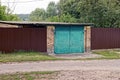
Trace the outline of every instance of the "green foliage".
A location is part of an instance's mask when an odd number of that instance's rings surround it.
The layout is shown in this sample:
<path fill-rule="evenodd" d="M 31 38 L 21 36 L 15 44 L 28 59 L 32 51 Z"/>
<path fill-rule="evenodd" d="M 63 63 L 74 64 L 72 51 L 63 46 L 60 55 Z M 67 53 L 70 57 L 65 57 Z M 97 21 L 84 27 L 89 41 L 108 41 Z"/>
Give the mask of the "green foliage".
<path fill-rule="evenodd" d="M 55 4 L 55 2 L 50 2 L 46 10 L 38 8 L 31 12 L 30 17 L 29 15 L 29 20 L 32 21 L 42 21 L 59 22 L 69 22 L 76 23 L 74 22 L 81 23 L 94 23 L 95 25 L 95 27 L 120 27 L 120 0 L 60 0 L 58 4 Z M 0 20 L 4 20 L 13 21 L 20 20 L 17 16 L 11 13 L 8 13 L 11 11 L 5 6 L 0 6 Z"/>
<path fill-rule="evenodd" d="M 17 15 L 10 13 L 9 13 L 6 11 L 10 9 L 6 9 L 8 8 L 5 6 L 0 6 L 0 20 L 6 21 L 4 20 L 9 21 L 16 21 L 20 20 Z"/>
<path fill-rule="evenodd" d="M 52 20 L 49 18 L 55 18 L 53 17 L 57 16 L 57 4 L 56 6 L 55 2 L 50 2 L 48 6 L 46 11 L 43 9 L 37 8 L 33 11 L 31 13 L 29 17 L 29 20 L 32 21 L 49 21 L 49 19 Z"/>
<path fill-rule="evenodd" d="M 7 21 L 20 21 L 20 19 L 17 15 L 13 14 L 9 14 L 8 16 L 7 14 Z"/>
<path fill-rule="evenodd" d="M 48 6 L 46 11 L 44 10 L 39 11 L 41 12 L 37 11 L 36 13 L 36 10 L 32 12 L 30 18 L 31 16 L 31 20 L 36 21 L 44 21 L 61 22 L 69 22 L 86 23 L 94 23 L 95 25 L 95 27 L 120 27 L 120 0 L 60 0 L 58 4 L 57 5 L 53 2 L 50 2 Z M 43 11 L 43 14 L 41 14 L 42 12 L 40 11 Z M 44 18 L 41 18 L 41 16 L 43 17 L 44 15 Z M 32 16 L 33 14 L 34 16 L 34 17 Z"/>
<path fill-rule="evenodd" d="M 61 14 L 63 15 L 50 17 L 49 16 L 48 21 L 55 22 L 76 22 L 76 19 L 69 14 L 64 15 L 66 14 Z"/>
<path fill-rule="evenodd" d="M 60 12 L 59 10 L 60 14 L 67 14 L 67 13 L 74 17 L 75 19 L 76 17 L 76 22 L 81 22 L 85 23 L 86 22 L 95 23 L 95 27 L 120 27 L 120 5 L 119 0 L 60 0 L 59 6 L 60 10 Z"/>
<path fill-rule="evenodd" d="M 37 8 L 33 11 L 32 12 L 29 17 L 29 20 L 32 21 L 44 21 L 46 17 L 46 13 L 44 9 L 41 9 Z"/>
<path fill-rule="evenodd" d="M 6 12 L 6 6 L 0 6 L 0 20 L 6 20 L 7 19 L 6 15 L 7 17 Z"/>
<path fill-rule="evenodd" d="M 56 6 L 55 2 L 50 2 L 47 8 L 47 12 L 45 13 L 47 13 L 47 17 L 56 16 L 57 14 L 57 4 Z"/>

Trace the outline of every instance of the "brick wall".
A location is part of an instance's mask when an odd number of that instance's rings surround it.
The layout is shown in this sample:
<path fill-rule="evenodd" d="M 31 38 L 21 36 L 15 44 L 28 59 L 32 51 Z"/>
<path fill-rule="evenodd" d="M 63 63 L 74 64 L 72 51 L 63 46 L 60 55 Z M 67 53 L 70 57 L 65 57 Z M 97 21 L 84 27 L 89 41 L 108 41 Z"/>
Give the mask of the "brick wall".
<path fill-rule="evenodd" d="M 54 28 L 55 30 L 54 26 L 48 26 L 47 29 L 47 52 L 50 54 L 54 53 Z"/>

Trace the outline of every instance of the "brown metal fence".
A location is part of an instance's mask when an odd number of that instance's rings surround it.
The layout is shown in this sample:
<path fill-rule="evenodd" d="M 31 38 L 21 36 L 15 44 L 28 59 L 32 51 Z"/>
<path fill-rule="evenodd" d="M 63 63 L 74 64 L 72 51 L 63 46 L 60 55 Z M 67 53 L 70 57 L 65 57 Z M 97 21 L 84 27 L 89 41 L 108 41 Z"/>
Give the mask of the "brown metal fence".
<path fill-rule="evenodd" d="M 10 52 L 22 50 L 29 51 L 45 52 L 47 51 L 47 40 L 46 42 L 47 34 L 45 26 L 44 28 L 0 28 L 0 51 L 5 52 Z"/>
<path fill-rule="evenodd" d="M 92 28 L 91 31 L 91 48 L 92 50 L 97 49 L 109 49 L 116 48 L 120 48 L 120 28 Z"/>

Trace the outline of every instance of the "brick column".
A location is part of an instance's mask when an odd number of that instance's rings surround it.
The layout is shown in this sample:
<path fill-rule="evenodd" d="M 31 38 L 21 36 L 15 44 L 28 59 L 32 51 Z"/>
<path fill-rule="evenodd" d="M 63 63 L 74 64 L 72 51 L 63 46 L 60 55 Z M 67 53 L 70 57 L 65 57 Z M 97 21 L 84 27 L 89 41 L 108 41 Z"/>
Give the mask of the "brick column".
<path fill-rule="evenodd" d="M 89 26 L 85 26 L 85 52 L 90 52 L 91 50 L 91 27 Z"/>
<path fill-rule="evenodd" d="M 47 51 L 49 55 L 55 54 L 54 53 L 54 31 L 55 27 L 53 26 L 48 26 L 47 29 Z"/>

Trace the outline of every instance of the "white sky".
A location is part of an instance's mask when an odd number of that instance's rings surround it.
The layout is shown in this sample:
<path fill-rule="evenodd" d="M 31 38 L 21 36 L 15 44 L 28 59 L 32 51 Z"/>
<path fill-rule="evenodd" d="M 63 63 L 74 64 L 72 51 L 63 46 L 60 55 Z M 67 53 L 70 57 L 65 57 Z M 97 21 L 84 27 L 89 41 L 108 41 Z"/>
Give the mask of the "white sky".
<path fill-rule="evenodd" d="M 48 4 L 49 4 L 49 2 L 53 1 L 57 3 L 58 2 L 60 1 L 58 0 L 1 0 L 3 6 L 4 5 L 9 6 L 10 9 L 15 11 L 12 13 L 19 14 L 27 14 L 36 9 L 37 8 L 42 8 L 46 9 Z M 11 2 L 15 2 L 16 3 L 11 3 Z M 14 8 L 15 6 L 15 10 Z M 9 3 L 8 4 L 8 2 L 9 2 Z"/>

